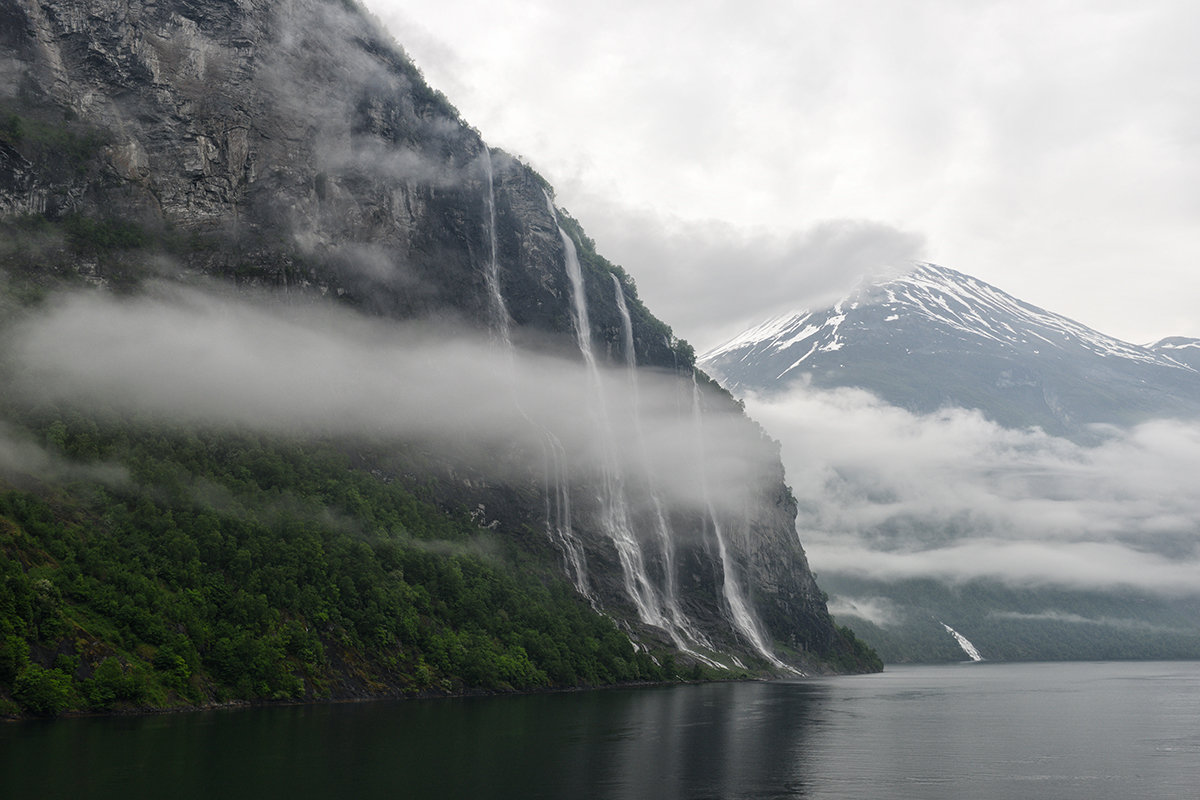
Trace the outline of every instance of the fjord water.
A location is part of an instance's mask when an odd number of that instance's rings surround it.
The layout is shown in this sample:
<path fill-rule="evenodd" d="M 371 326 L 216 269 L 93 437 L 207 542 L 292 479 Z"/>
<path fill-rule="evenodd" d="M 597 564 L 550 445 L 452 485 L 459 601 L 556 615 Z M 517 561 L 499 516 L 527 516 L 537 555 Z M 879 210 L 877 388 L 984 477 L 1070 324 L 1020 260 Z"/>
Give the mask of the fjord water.
<path fill-rule="evenodd" d="M 1200 662 L 1125 662 L 1112 663 L 972 664 L 892 668 L 880 675 L 763 683 L 737 683 L 522 696 L 284 707 L 157 716 L 57 720 L 0 725 L 0 797 L 31 797 L 546 798 L 1085 798 L 1089 800 L 1196 797 L 1200 781 Z"/>

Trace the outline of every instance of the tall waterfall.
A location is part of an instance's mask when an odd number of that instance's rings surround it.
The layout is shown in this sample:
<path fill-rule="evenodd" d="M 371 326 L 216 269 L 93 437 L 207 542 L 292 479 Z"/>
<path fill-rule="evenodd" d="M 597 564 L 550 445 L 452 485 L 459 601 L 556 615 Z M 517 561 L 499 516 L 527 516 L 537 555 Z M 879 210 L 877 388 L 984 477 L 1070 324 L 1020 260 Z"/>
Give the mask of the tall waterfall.
<path fill-rule="evenodd" d="M 712 645 L 690 622 L 682 611 L 679 601 L 673 536 L 662 501 L 655 487 L 646 441 L 641 422 L 636 352 L 630 315 L 621 282 L 616 274 L 611 274 L 617 307 L 622 321 L 623 346 L 631 397 L 631 412 L 635 430 L 642 472 L 641 476 L 647 489 L 653 512 L 653 521 L 659 545 L 659 557 L 663 564 L 662 600 L 665 614 L 670 624 L 668 631 L 677 647 L 714 666 L 718 665 L 689 647 L 689 642 L 711 649 Z"/>
<path fill-rule="evenodd" d="M 490 151 L 485 145 L 482 159 L 487 180 L 487 191 L 485 198 L 488 215 L 488 234 L 490 249 L 485 278 L 488 291 L 492 333 L 499 341 L 509 365 L 510 389 L 514 403 L 522 417 L 537 431 L 542 444 L 545 468 L 544 476 L 546 528 L 551 537 L 561 548 L 568 573 L 580 594 L 595 603 L 588 586 L 586 562 L 582 545 L 575 534 L 572 523 L 566 451 L 560 440 L 549 430 L 529 417 L 521 406 L 517 391 L 513 347 L 511 337 L 511 321 L 500 285 L 494 176 Z"/>
<path fill-rule="evenodd" d="M 582 270 L 574 243 L 560 225 L 559 231 L 565 253 L 566 267 L 571 288 L 573 322 L 576 332 L 576 341 L 586 366 L 589 384 L 590 409 L 598 436 L 601 456 L 601 477 L 597 499 L 601 510 L 601 526 L 614 545 L 621 566 L 623 582 L 626 593 L 636 606 L 640 621 L 670 631 L 671 625 L 648 573 L 641 547 L 635 535 L 621 471 L 618 464 L 612 427 L 604 394 L 603 382 L 592 348 L 590 325 Z M 557 213 L 551 198 L 546 195 L 547 208 L 557 223 Z"/>
<path fill-rule="evenodd" d="M 731 621 L 761 655 L 776 667 L 791 669 L 776 657 L 768 645 L 744 595 L 737 576 L 733 559 L 711 497 L 707 479 L 702 467 L 700 480 L 702 491 L 715 538 L 717 542 L 723 573 L 722 591 L 731 615 Z M 699 464 L 705 464 L 704 424 L 699 387 L 693 370 L 693 404 L 693 420 Z"/>

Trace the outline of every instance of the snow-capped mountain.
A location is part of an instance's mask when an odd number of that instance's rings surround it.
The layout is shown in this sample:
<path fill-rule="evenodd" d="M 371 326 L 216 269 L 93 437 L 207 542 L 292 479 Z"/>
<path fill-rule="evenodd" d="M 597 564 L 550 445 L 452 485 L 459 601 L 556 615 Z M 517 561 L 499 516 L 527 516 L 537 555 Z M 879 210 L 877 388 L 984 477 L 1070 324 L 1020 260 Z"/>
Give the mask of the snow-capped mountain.
<path fill-rule="evenodd" d="M 1090 423 L 1128 424 L 1150 417 L 1200 417 L 1200 341 L 1173 337 L 1149 346 L 1131 344 L 1103 334 L 1067 318 L 1025 303 L 993 286 L 956 271 L 924 263 L 905 276 L 863 288 L 830 308 L 785 314 L 749 330 L 700 357 L 703 367 L 736 395 L 749 391 L 770 394 L 805 379 L 822 388 L 853 386 L 869 390 L 888 402 L 921 413 L 948 406 L 977 408 L 1002 425 L 1039 426 L 1052 433 L 1077 433 Z"/>

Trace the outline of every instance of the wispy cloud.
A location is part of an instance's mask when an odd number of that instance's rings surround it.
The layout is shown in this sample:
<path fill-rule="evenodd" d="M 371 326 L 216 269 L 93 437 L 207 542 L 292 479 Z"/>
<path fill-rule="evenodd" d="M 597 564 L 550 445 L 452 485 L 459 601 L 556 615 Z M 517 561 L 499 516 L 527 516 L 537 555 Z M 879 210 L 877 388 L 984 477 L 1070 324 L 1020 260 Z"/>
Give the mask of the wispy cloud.
<path fill-rule="evenodd" d="M 90 480 L 113 486 L 121 486 L 128 482 L 128 472 L 119 465 L 104 463 L 78 463 L 55 454 L 30 437 L 26 432 L 12 428 L 0 421 L 0 478 L 17 486 L 32 481 L 59 481 Z"/>
<path fill-rule="evenodd" d="M 829 612 L 836 617 L 853 617 L 866 620 L 882 628 L 888 627 L 899 619 L 902 615 L 897 612 L 892 602 L 886 598 L 831 596 L 827 604 Z"/>
<path fill-rule="evenodd" d="M 521 351 L 507 353 L 485 338 L 433 323 L 397 323 L 370 319 L 326 305 L 287 306 L 162 285 L 142 297 L 121 299 L 93 293 L 67 295 L 7 331 L 10 387 L 23 401 L 72 403 L 181 423 L 239 427 L 284 433 L 349 434 L 429 444 L 451 457 L 502 478 L 514 467 L 542 475 L 546 433 L 552 433 L 568 453 L 576 473 L 585 477 L 612 462 L 632 481 L 650 476 L 667 499 L 699 509 L 705 507 L 704 485 L 719 507 L 740 511 L 771 473 L 772 451 L 740 414 L 710 410 L 704 420 L 702 444 L 691 411 L 691 382 L 674 376 L 642 370 L 638 393 L 632 393 L 626 369 L 604 370 L 597 385 L 578 361 Z M 698 459 L 701 445 L 709 458 Z"/>
<path fill-rule="evenodd" d="M 1192 477 L 1200 471 L 1200 425 L 1171 421 L 1150 422 L 1127 431 L 1102 430 L 1100 444 L 1085 446 L 1035 430 L 1006 430 L 974 412 L 956 410 L 917 416 L 856 390 L 825 392 L 801 387 L 777 399 L 750 398 L 746 406 L 783 444 L 788 477 L 801 505 L 800 531 L 815 570 L 892 579 L 932 577 L 953 582 L 986 577 L 1017 585 L 1053 585 L 1079 588 L 1128 586 L 1169 593 L 1200 592 L 1200 499 L 1192 487 Z"/>
<path fill-rule="evenodd" d="M 1087 617 L 1076 613 L 1053 610 L 1042 612 L 1028 613 L 1005 611 L 994 611 L 989 613 L 990 617 L 1011 620 L 1059 623 L 1074 625 L 1090 625 L 1144 632 L 1153 631 L 1174 633 L 1189 632 L 1183 629 L 1160 625 L 1150 624 L 1143 620 L 1109 617 Z"/>

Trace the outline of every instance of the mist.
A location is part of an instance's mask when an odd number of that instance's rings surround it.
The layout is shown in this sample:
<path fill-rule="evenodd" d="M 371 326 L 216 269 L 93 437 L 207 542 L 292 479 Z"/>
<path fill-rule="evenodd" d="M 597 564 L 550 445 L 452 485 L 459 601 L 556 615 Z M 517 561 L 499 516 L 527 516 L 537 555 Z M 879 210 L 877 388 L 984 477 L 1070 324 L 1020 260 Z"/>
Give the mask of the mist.
<path fill-rule="evenodd" d="M 431 321 L 401 323 L 370 318 L 327 304 L 296 306 L 162 284 L 133 299 L 90 292 L 62 295 L 8 329 L 5 371 L 13 394 L 23 404 L 60 403 L 174 424 L 227 427 L 290 435 L 355 436 L 424 446 L 498 479 L 511 478 L 513 468 L 542 476 L 545 436 L 554 435 L 566 449 L 574 473 L 584 479 L 613 460 L 626 476 L 650 476 L 667 501 L 697 509 L 705 508 L 704 484 L 719 509 L 743 509 L 760 476 L 770 474 L 770 451 L 735 411 L 705 413 L 702 445 L 709 458 L 698 459 L 701 444 L 691 410 L 691 381 L 649 370 L 638 370 L 639 392 L 631 392 L 626 368 L 603 370 L 598 392 L 580 362 L 521 350 L 509 352 L 483 334 Z"/>
<path fill-rule="evenodd" d="M 125 468 L 119 465 L 102 463 L 84 464 L 73 462 L 48 451 L 24 432 L 0 422 L 0 477 L 13 484 L 20 485 L 30 480 L 55 482 L 81 480 L 94 481 L 110 486 L 123 486 L 128 484 L 129 477 Z"/>
<path fill-rule="evenodd" d="M 1167 594 L 1197 593 L 1200 586 L 1200 497 L 1194 490 L 1195 475 L 1200 474 L 1200 424 L 1168 420 L 1149 422 L 1130 429 L 1098 428 L 1099 444 L 1084 446 L 1034 429 L 1016 430 L 1000 427 L 973 410 L 949 409 L 930 415 L 911 414 L 860 390 L 819 391 L 803 385 L 778 398 L 748 397 L 747 410 L 781 441 L 787 477 L 800 503 L 798 527 L 815 572 L 865 576 L 884 581 L 929 577 L 954 583 L 981 577 L 1015 586 L 1051 586 L 1086 589 L 1131 588 Z M 869 619 L 887 610 L 867 609 Z"/>

